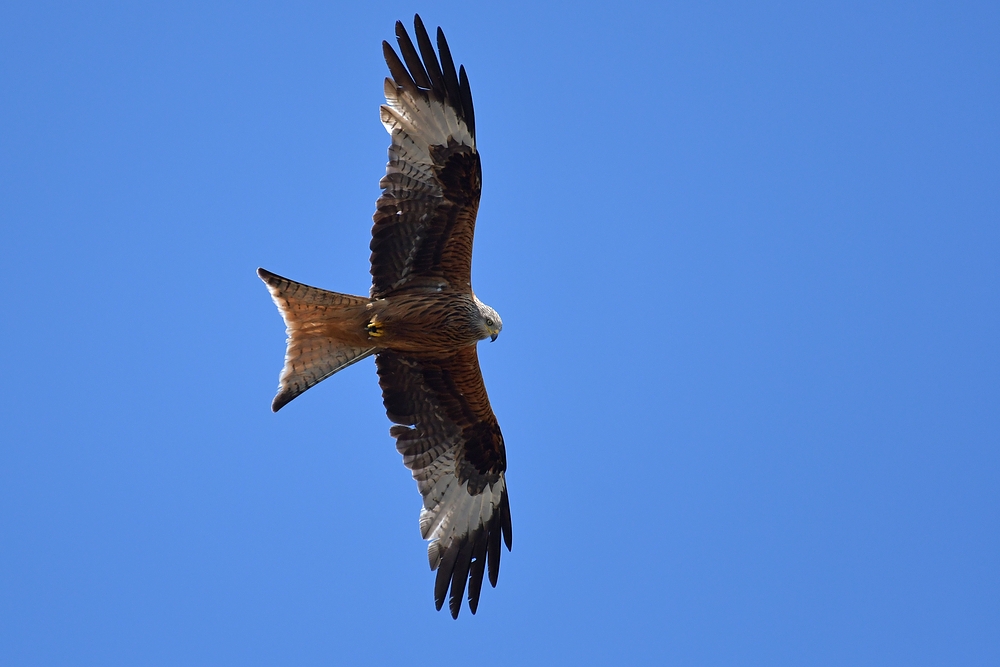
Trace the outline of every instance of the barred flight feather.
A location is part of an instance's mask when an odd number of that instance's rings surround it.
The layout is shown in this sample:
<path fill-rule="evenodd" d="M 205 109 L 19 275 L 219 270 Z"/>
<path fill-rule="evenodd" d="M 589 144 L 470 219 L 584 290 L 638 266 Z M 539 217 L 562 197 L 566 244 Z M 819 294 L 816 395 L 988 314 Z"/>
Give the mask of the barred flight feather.
<path fill-rule="evenodd" d="M 421 536 L 428 541 L 428 559 L 432 570 L 438 570 L 435 588 L 435 601 L 440 609 L 449 587 L 451 591 L 449 610 L 455 615 L 469 575 L 480 579 L 469 584 L 470 609 L 477 608 L 484 567 L 472 567 L 474 553 L 482 552 L 485 558 L 490 538 L 499 543 L 500 533 L 510 549 L 510 525 L 508 516 L 503 443 L 498 430 L 486 429 L 498 439 L 491 445 L 496 455 L 484 457 L 479 466 L 470 466 L 468 436 L 480 419 L 496 423 L 487 403 L 488 414 L 477 414 L 479 402 L 468 402 L 482 392 L 474 346 L 450 359 L 431 361 L 383 352 L 376 359 L 387 414 L 396 425 L 389 431 L 397 440 L 397 448 L 414 477 L 424 501 L 419 520 Z M 494 550 L 490 572 L 493 586 L 499 569 L 499 550 Z M 474 375 L 459 371 L 471 364 L 478 370 Z"/>

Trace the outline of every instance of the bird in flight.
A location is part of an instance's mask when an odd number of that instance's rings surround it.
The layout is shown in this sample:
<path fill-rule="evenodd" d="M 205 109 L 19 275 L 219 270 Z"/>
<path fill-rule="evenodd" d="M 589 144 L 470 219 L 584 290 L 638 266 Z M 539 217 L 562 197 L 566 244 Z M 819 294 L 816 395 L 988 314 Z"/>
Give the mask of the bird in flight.
<path fill-rule="evenodd" d="M 481 170 L 471 92 L 464 65 L 457 71 L 442 29 L 436 30 L 437 53 L 418 14 L 414 20 L 416 46 L 400 21 L 395 26 L 400 55 L 384 40 L 383 51 L 391 77 L 385 79 L 381 121 L 391 136 L 386 174 L 381 180 L 370 244 L 372 284 L 369 298 L 318 289 L 257 269 L 286 323 L 288 339 L 284 365 L 271 409 L 276 412 L 311 386 L 373 354 L 392 435 L 405 464 L 411 471 L 423 500 L 419 521 L 421 536 L 428 541 L 429 567 L 437 572 L 433 593 L 438 611 L 448 596 L 451 615 L 457 619 L 467 584 L 470 612 L 476 614 L 485 571 L 495 588 L 499 571 L 501 540 L 511 549 L 511 520 L 505 479 L 506 461 L 504 441 L 485 388 L 477 357 L 477 341 L 497 338 L 503 326 L 497 311 L 477 299 L 471 284 L 471 261 L 474 230 L 481 189 Z"/>

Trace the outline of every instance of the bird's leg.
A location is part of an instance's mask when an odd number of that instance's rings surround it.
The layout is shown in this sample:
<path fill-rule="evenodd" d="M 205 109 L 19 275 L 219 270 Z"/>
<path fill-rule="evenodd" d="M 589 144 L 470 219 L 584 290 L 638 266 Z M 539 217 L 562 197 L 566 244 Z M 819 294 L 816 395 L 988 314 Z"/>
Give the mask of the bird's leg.
<path fill-rule="evenodd" d="M 373 316 L 370 320 L 366 327 L 366 330 L 370 337 L 378 337 L 382 336 L 384 332 L 382 326 L 381 322 L 379 322 L 377 316 Z"/>

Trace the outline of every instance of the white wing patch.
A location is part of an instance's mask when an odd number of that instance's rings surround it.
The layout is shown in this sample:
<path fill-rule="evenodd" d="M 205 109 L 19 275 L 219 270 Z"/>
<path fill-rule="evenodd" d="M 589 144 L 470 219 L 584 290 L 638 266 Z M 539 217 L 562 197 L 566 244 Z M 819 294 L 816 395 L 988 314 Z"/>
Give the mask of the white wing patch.
<path fill-rule="evenodd" d="M 405 438 L 405 434 L 414 432 L 410 427 L 396 426 L 390 431 L 397 439 L 397 448 L 404 456 L 404 464 L 411 470 L 423 499 L 419 522 L 421 537 L 431 542 L 428 546 L 428 558 L 431 569 L 436 570 L 445 552 L 457 540 L 463 540 L 476 530 L 487 525 L 500 504 L 505 488 L 505 480 L 502 472 L 497 482 L 484 488 L 483 492 L 477 495 L 470 495 L 466 483 L 461 483 L 456 475 L 455 456 L 459 444 L 457 438 L 415 455 L 404 453 L 408 450 L 412 451 L 418 439 Z"/>
<path fill-rule="evenodd" d="M 428 165 L 432 163 L 427 147 L 436 145 L 447 146 L 450 138 L 460 144 L 475 148 L 475 143 L 464 121 L 458 118 L 455 110 L 449 105 L 439 101 L 428 95 L 426 99 L 422 96 L 415 97 L 395 84 L 392 80 L 386 77 L 384 87 L 387 104 L 381 106 L 381 119 L 387 130 L 392 134 L 398 129 L 410 138 L 415 145 L 423 147 Z"/>
<path fill-rule="evenodd" d="M 435 174 L 433 158 L 429 149 L 433 146 L 449 146 L 449 138 L 460 144 L 475 148 L 475 143 L 465 123 L 460 120 L 451 106 L 430 98 L 414 97 L 405 90 L 397 87 L 388 77 L 385 81 L 385 93 L 387 104 L 381 106 L 381 121 L 392 138 L 387 174 L 400 174 L 416 181 L 405 190 L 442 197 L 442 190 Z M 401 188 L 395 188 L 392 195 L 398 198 Z M 384 179 L 380 186 L 385 188 L 389 186 Z"/>

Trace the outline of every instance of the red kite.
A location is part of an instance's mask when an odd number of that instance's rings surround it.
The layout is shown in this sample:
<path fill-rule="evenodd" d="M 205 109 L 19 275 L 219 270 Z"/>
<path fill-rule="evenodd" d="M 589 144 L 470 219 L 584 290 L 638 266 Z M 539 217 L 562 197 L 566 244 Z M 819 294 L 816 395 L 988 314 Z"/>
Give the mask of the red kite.
<path fill-rule="evenodd" d="M 439 59 L 419 16 L 415 16 L 415 46 L 400 21 L 395 26 L 401 59 L 386 41 L 382 46 L 391 77 L 385 80 L 386 104 L 381 106 L 381 121 L 392 137 L 386 174 L 381 180 L 370 244 L 372 284 L 370 297 L 353 296 L 310 287 L 258 269 L 284 319 L 288 336 L 285 363 L 272 407 L 275 412 L 309 388 L 351 364 L 375 354 L 382 395 L 396 445 L 424 500 L 418 524 L 428 547 L 431 570 L 437 570 L 434 595 L 439 610 L 450 588 L 449 609 L 457 619 L 467 582 L 469 609 L 476 613 L 485 570 L 496 587 L 502 541 L 511 549 L 511 521 L 505 479 L 506 462 L 504 441 L 485 389 L 477 357 L 477 341 L 497 338 L 503 326 L 498 313 L 475 297 L 471 284 L 471 260 L 474 230 L 481 189 L 481 173 L 471 92 L 464 66 L 457 71 L 442 30 L 436 30 Z"/>

